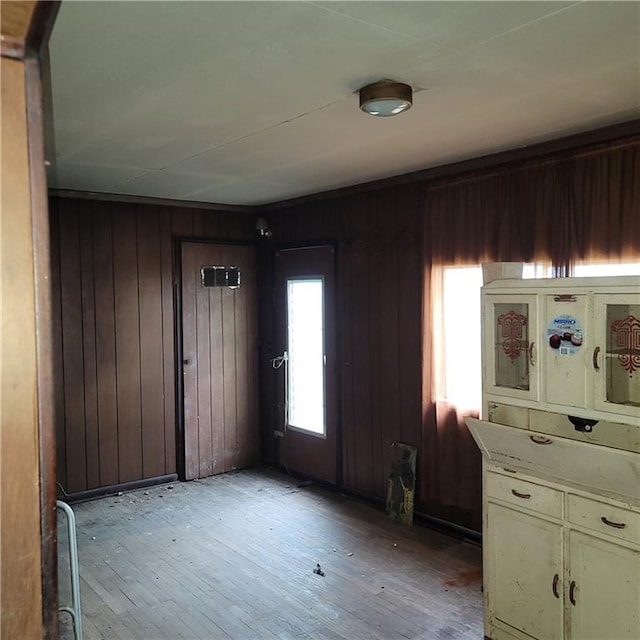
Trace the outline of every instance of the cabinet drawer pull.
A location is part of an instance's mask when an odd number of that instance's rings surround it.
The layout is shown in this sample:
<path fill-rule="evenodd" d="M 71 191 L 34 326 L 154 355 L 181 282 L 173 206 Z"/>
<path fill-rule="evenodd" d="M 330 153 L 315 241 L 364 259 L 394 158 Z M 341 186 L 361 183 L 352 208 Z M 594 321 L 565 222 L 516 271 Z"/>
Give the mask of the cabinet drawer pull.
<path fill-rule="evenodd" d="M 558 590 L 559 576 L 559 574 L 555 574 L 553 579 L 552 588 L 553 593 L 555 597 L 559 599 L 560 597 Z"/>
<path fill-rule="evenodd" d="M 531 342 L 529 348 L 528 352 L 529 354 L 529 361 L 531 366 L 535 366 L 534 352 L 534 348 L 535 342 Z"/>
<path fill-rule="evenodd" d="M 592 358 L 593 366 L 594 370 L 599 371 L 600 367 L 598 361 L 598 356 L 600 351 L 600 347 L 597 345 L 594 349 Z"/>
<path fill-rule="evenodd" d="M 575 596 L 576 582 L 572 580 L 570 584 L 569 595 L 569 597 L 571 604 L 575 606 L 576 604 Z"/>
<path fill-rule="evenodd" d="M 552 444 L 552 440 L 548 438 L 540 436 L 531 435 L 529 436 L 531 440 L 531 441 L 535 443 L 536 444 L 543 445 L 547 445 Z"/>
<path fill-rule="evenodd" d="M 514 489 L 511 490 L 511 491 L 513 495 L 519 498 L 523 499 L 527 499 L 527 500 L 531 498 L 531 494 L 521 493 L 519 492 Z"/>
<path fill-rule="evenodd" d="M 601 520 L 605 525 L 618 529 L 624 529 L 627 525 L 624 523 L 615 522 L 607 519 L 607 518 L 603 516 L 602 515 Z"/>

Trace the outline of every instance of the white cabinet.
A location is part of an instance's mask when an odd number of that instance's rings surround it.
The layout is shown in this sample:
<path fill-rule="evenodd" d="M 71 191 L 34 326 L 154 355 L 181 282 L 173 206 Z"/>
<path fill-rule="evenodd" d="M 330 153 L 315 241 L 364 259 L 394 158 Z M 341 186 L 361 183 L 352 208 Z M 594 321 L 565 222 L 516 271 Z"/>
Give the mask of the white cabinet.
<path fill-rule="evenodd" d="M 484 457 L 483 555 L 484 559 L 485 635 L 492 640 L 640 640 L 640 277 L 572 278 L 541 280 L 495 280 L 482 288 L 483 420 L 467 418 L 467 424 Z"/>
<path fill-rule="evenodd" d="M 490 583 L 492 587 L 490 594 L 492 618 L 533 637 L 557 640 L 563 637 L 563 611 L 560 597 L 562 566 L 562 531 L 561 526 L 489 501 L 487 514 L 489 538 L 487 542 L 495 551 L 488 569 L 491 573 Z"/>
<path fill-rule="evenodd" d="M 483 391 L 486 411 L 492 401 L 545 410 L 595 420 L 611 420 L 615 416 L 623 416 L 640 427 L 640 279 L 635 277 L 615 278 L 572 278 L 543 280 L 495 281 L 483 287 Z"/>
<path fill-rule="evenodd" d="M 562 486 L 488 467 L 485 476 L 485 633 L 489 639 L 534 638 L 541 640 L 623 640 L 640 638 L 640 509 L 619 502 L 595 500 L 585 493 L 578 493 Z"/>

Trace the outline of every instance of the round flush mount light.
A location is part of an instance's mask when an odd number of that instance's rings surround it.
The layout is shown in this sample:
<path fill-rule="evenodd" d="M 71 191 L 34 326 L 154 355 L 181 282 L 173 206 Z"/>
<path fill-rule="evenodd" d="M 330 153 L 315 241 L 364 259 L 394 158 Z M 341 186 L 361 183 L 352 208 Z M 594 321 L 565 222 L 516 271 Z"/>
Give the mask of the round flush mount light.
<path fill-rule="evenodd" d="M 360 108 L 367 113 L 379 117 L 387 117 L 397 115 L 409 109 L 412 105 L 412 96 L 413 92 L 411 86 L 403 83 L 386 80 L 367 85 L 359 90 L 360 104 Z"/>

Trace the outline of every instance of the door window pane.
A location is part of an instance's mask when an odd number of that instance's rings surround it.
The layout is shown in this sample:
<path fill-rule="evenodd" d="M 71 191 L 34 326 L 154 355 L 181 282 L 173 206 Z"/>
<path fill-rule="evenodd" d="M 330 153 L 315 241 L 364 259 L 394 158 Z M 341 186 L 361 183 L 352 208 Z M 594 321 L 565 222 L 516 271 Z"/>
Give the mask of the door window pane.
<path fill-rule="evenodd" d="M 289 426 L 321 435 L 325 434 L 324 324 L 323 278 L 287 279 L 287 324 L 288 368 L 287 411 Z"/>

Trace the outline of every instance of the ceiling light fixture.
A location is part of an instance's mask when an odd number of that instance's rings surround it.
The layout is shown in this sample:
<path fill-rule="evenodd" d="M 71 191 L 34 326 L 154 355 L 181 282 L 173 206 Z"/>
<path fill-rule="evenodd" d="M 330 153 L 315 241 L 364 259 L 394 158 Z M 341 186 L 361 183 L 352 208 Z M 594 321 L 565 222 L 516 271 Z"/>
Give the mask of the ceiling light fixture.
<path fill-rule="evenodd" d="M 397 115 L 409 109 L 412 105 L 412 99 L 413 91 L 411 86 L 406 84 L 389 80 L 384 80 L 365 86 L 359 90 L 360 104 L 360 108 L 368 114 L 380 117 L 387 117 Z"/>

